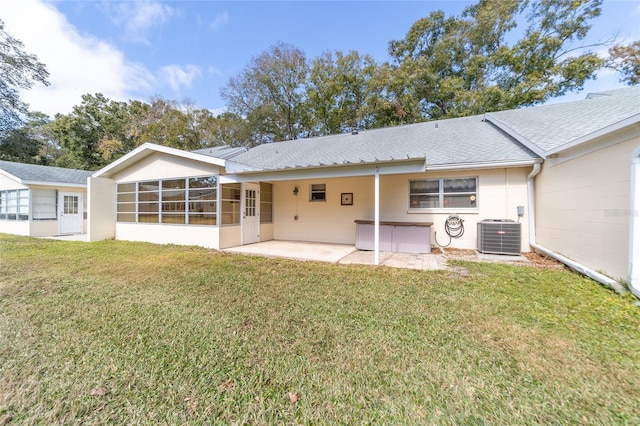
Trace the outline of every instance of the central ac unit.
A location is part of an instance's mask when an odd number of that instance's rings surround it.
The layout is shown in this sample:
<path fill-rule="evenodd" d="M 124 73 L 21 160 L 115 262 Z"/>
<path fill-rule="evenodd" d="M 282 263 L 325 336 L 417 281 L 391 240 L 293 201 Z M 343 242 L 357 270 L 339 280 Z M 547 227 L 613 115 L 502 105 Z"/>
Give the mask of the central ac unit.
<path fill-rule="evenodd" d="M 520 255 L 521 249 L 521 224 L 508 219 L 489 219 L 477 222 L 477 235 L 478 251 L 485 253 L 515 255 Z"/>

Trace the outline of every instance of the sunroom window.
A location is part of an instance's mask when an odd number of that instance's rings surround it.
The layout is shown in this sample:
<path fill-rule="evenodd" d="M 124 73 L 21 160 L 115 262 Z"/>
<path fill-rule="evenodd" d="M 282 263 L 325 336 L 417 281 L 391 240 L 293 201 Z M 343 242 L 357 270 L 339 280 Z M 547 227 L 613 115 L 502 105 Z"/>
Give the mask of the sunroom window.
<path fill-rule="evenodd" d="M 133 223 L 152 223 L 200 225 L 217 225 L 217 177 L 212 175 L 207 177 L 198 177 L 123 183 L 117 184 L 117 221 Z"/>
<path fill-rule="evenodd" d="M 478 180 L 476 176 L 471 178 L 447 178 L 420 180 L 410 181 L 409 190 L 409 209 L 415 209 L 464 208 L 477 208 L 478 202 Z"/>

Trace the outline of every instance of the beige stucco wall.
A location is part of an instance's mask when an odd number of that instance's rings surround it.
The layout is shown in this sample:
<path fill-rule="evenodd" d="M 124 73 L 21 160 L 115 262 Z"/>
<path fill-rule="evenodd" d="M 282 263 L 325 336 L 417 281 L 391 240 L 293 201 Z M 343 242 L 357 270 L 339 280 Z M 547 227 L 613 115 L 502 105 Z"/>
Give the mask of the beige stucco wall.
<path fill-rule="evenodd" d="M 229 225 L 225 226 L 219 226 L 219 249 L 221 249 L 238 246 L 242 244 L 241 233 L 241 225 Z"/>
<path fill-rule="evenodd" d="M 640 137 L 636 137 L 584 155 L 570 153 L 576 157 L 568 160 L 562 157 L 546 163 L 535 180 L 536 208 L 536 243 L 557 252 L 594 270 L 602 272 L 615 279 L 626 278 L 628 273 L 630 186 L 631 157 L 634 150 L 640 146 Z"/>
<path fill-rule="evenodd" d="M 449 214 L 458 214 L 464 219 L 465 233 L 460 239 L 453 239 L 450 247 L 476 249 L 476 222 L 485 219 L 510 219 L 517 221 L 517 205 L 527 207 L 527 176 L 533 167 L 447 172 L 431 172 L 403 175 L 384 175 L 380 177 L 380 219 L 384 221 L 408 221 L 433 222 L 432 242 L 437 231 L 439 243 L 446 244 L 449 240 L 444 230 L 444 223 Z M 354 244 L 356 237 L 355 219 L 374 220 L 374 176 L 367 177 L 321 179 L 274 183 L 274 239 Z M 409 181 L 417 179 L 464 177 L 477 177 L 479 181 L 478 209 L 436 209 L 409 212 Z M 327 200 L 323 202 L 309 202 L 310 184 L 326 183 Z M 522 251 L 529 251 L 527 218 L 523 217 L 522 221 Z M 342 192 L 354 193 L 354 206 L 341 206 L 340 199 Z M 293 189 L 296 185 L 299 189 L 298 196 L 293 196 Z"/>
<path fill-rule="evenodd" d="M 190 226 L 159 224 L 116 223 L 116 235 L 118 240 L 139 241 L 160 244 L 196 245 L 214 249 L 219 249 L 218 239 L 219 237 L 219 228 L 212 226 Z"/>
<path fill-rule="evenodd" d="M 114 179 L 102 178 L 89 178 L 88 185 L 88 207 L 89 211 L 88 224 L 88 241 L 96 241 L 115 238 L 116 208 L 116 185 Z"/>
<path fill-rule="evenodd" d="M 116 174 L 113 178 L 117 183 L 124 182 L 144 180 L 151 180 L 173 178 L 179 178 L 208 175 L 218 175 L 220 171 L 217 166 L 196 161 L 180 157 L 173 156 L 162 153 L 154 153 L 139 161 L 130 167 Z"/>

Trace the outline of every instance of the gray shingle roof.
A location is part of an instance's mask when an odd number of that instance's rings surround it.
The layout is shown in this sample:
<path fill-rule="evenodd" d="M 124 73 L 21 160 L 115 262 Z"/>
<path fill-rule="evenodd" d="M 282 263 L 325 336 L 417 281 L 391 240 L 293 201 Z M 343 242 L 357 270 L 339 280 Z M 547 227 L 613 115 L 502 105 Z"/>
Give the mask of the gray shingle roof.
<path fill-rule="evenodd" d="M 483 115 L 362 131 L 355 135 L 343 134 L 260 145 L 246 152 L 233 157 L 232 161 L 265 170 L 271 170 L 391 161 L 412 158 L 426 158 L 427 167 L 493 163 L 533 161 L 538 158 L 534 153 L 488 122 L 483 121 Z"/>
<path fill-rule="evenodd" d="M 233 157 L 239 154 L 247 151 L 247 149 L 243 147 L 232 147 L 227 145 L 214 147 L 191 151 L 198 154 L 207 155 L 213 157 L 221 159 L 228 159 Z"/>
<path fill-rule="evenodd" d="M 490 113 L 486 114 L 487 120 L 491 121 L 515 132 L 532 144 L 542 153 L 556 149 L 634 116 L 640 114 L 640 87 L 631 87 L 591 94 L 584 100 L 527 108 Z"/>
<path fill-rule="evenodd" d="M 0 160 L 0 169 L 18 178 L 23 182 L 48 184 L 55 183 L 64 183 L 78 185 L 87 185 L 87 177 L 91 176 L 94 172 L 81 170 L 47 166 L 10 162 Z"/>

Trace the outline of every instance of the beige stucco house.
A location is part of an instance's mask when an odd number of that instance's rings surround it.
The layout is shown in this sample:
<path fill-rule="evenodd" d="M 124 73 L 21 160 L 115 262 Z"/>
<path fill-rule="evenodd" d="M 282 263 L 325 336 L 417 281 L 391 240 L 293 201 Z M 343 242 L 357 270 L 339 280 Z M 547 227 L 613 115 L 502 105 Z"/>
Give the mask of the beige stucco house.
<path fill-rule="evenodd" d="M 88 220 L 71 232 L 87 232 L 89 241 L 113 239 L 196 245 L 220 249 L 275 239 L 350 244 L 374 251 L 376 262 L 380 251 L 428 252 L 433 245 L 512 254 L 535 250 L 551 256 L 611 287 L 624 280 L 640 298 L 640 86 L 588 95 L 585 100 L 446 120 L 261 145 L 251 149 L 220 147 L 189 152 L 152 144 L 143 145 L 88 177 L 85 197 L 84 172 L 0 162 L 0 231 L 34 236 L 69 232 L 62 220 L 68 207 L 87 205 Z"/>
<path fill-rule="evenodd" d="M 87 226 L 86 193 L 87 179 L 93 172 L 55 167 L 0 161 L 0 232 L 34 237 L 86 233 Z"/>

